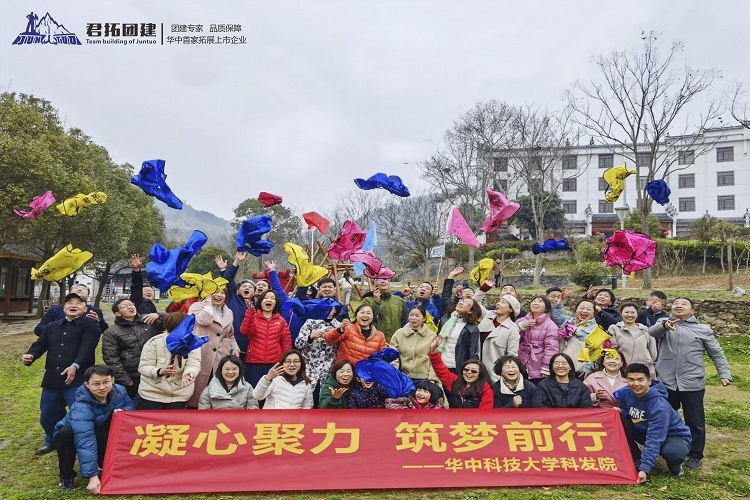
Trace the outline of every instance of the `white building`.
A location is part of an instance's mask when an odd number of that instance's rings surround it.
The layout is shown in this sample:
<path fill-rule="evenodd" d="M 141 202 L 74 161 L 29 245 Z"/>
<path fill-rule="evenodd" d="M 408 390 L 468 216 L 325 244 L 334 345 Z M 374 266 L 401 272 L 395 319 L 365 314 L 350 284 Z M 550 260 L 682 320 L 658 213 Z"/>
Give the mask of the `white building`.
<path fill-rule="evenodd" d="M 716 144 L 709 151 L 696 157 L 689 149 L 680 154 L 676 165 L 670 167 L 671 173 L 664 179 L 671 190 L 670 202 L 666 207 L 653 202 L 652 212 L 672 236 L 680 236 L 689 234 L 688 224 L 708 213 L 721 220 L 750 228 L 750 130 L 738 125 L 709 130 L 704 133 L 704 141 Z M 614 210 L 615 206 L 635 207 L 637 203 L 637 189 L 645 189 L 648 166 L 639 167 L 641 186 L 636 186 L 636 175 L 625 178 L 625 189 L 614 204 L 606 201 L 604 194 L 607 186 L 602 177 L 603 172 L 608 168 L 626 163 L 629 169 L 634 168 L 631 161 L 617 153 L 617 149 L 598 145 L 574 146 L 570 155 L 563 159 L 561 169 L 563 181 L 560 186 L 560 194 L 571 234 L 589 234 L 610 231 L 618 220 Z M 512 198 L 525 194 L 525 189 L 508 170 L 507 158 L 495 157 L 493 163 L 499 178 L 497 188 Z M 649 157 L 643 156 L 644 166 L 651 162 Z"/>

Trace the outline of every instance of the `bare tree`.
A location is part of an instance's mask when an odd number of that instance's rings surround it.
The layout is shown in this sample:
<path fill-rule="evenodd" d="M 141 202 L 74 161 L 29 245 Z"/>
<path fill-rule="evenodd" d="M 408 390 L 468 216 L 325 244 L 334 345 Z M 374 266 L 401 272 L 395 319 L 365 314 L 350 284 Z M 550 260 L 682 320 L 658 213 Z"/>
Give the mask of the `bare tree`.
<path fill-rule="evenodd" d="M 727 96 L 730 102 L 729 108 L 731 116 L 741 125 L 745 128 L 750 129 L 750 98 L 749 93 L 742 82 L 737 81 L 732 85 L 727 93 Z"/>
<path fill-rule="evenodd" d="M 382 191 L 376 190 L 367 191 L 359 189 L 348 191 L 345 195 L 337 197 L 333 208 L 323 214 L 330 220 L 329 235 L 335 238 L 346 220 L 354 220 L 360 227 L 365 229 L 375 220 L 377 211 L 382 199 Z"/>
<path fill-rule="evenodd" d="M 597 142 L 614 153 L 622 154 L 637 167 L 636 185 L 641 186 L 641 176 L 646 178 L 646 184 L 656 179 L 665 179 L 670 173 L 687 168 L 694 163 L 695 159 L 711 150 L 720 137 L 709 138 L 703 132 L 716 125 L 721 109 L 721 104 L 713 101 L 705 103 L 695 119 L 690 114 L 691 108 L 698 106 L 717 76 L 716 69 L 695 70 L 686 65 L 677 72 L 677 58 L 683 47 L 681 43 L 674 42 L 664 57 L 658 50 L 654 32 L 643 36 L 643 45 L 640 50 L 628 52 L 614 52 L 607 56 L 596 56 L 593 61 L 599 68 L 603 82 L 577 83 L 566 94 L 567 101 L 576 121 L 591 132 Z M 638 206 L 642 214 L 642 228 L 646 231 L 653 200 L 646 197 L 645 190 L 638 189 Z M 648 269 L 643 272 L 643 288 L 651 288 L 651 274 Z"/>
<path fill-rule="evenodd" d="M 571 145 L 577 142 L 568 113 L 556 114 L 527 105 L 513 110 L 512 134 L 507 148 L 500 150 L 499 154 L 509 159 L 509 167 L 514 177 L 523 184 L 529 198 L 537 238 L 543 239 L 545 232 L 545 214 L 550 208 L 553 202 L 559 203 L 559 193 L 564 178 L 575 178 L 582 174 L 587 164 L 564 165 L 567 169 L 563 170 L 563 159 L 570 155 Z M 534 285 L 540 286 L 542 254 L 537 254 L 536 259 Z"/>
<path fill-rule="evenodd" d="M 495 150 L 508 141 L 512 116 L 512 109 L 509 105 L 494 100 L 484 103 L 480 103 L 459 118 L 445 134 L 437 152 L 420 166 L 422 178 L 430 183 L 439 198 L 459 207 L 471 228 L 477 228 L 486 214 L 486 188 L 491 187 L 499 188 L 500 175 L 488 152 Z M 473 248 L 470 248 L 470 264 L 473 264 Z"/>
<path fill-rule="evenodd" d="M 425 276 L 428 275 L 427 263 L 429 259 L 430 249 L 440 244 L 445 235 L 445 228 L 448 214 L 438 208 L 438 203 L 435 196 L 421 193 L 389 203 L 378 211 L 377 224 L 378 222 L 379 237 L 385 237 L 389 246 L 408 250 L 411 254 L 420 256 L 425 262 Z"/>

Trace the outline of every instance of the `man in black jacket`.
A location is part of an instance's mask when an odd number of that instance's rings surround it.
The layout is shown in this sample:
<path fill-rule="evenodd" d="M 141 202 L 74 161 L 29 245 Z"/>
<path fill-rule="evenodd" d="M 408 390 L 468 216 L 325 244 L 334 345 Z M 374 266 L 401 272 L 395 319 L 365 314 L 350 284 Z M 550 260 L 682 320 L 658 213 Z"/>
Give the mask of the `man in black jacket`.
<path fill-rule="evenodd" d="M 140 379 L 138 368 L 143 347 L 150 338 L 160 333 L 161 325 L 161 319 L 149 326 L 137 312 L 136 306 L 130 299 L 122 298 L 113 303 L 112 310 L 116 316 L 114 325 L 110 326 L 104 333 L 102 339 L 102 353 L 105 364 L 114 369 L 115 382 L 125 387 L 130 398 L 136 401 Z"/>
<path fill-rule="evenodd" d="M 657 321 L 662 318 L 668 318 L 669 316 L 664 310 L 667 304 L 667 298 L 666 294 L 660 291 L 654 290 L 650 294 L 646 302 L 646 308 L 640 310 L 637 317 L 636 322 L 643 324 L 648 327 L 655 325 Z"/>
<path fill-rule="evenodd" d="M 65 316 L 63 309 L 63 305 L 58 305 L 50 308 L 36 327 L 35 326 L 34 332 L 37 336 L 41 336 L 48 324 L 62 320 Z M 109 327 L 104 319 L 102 311 L 96 307 L 89 305 L 87 307 L 86 314 L 88 317 L 98 321 L 100 333 L 104 332 Z M 90 294 L 88 287 L 82 284 L 74 284 L 70 290 L 70 294 L 75 294 L 82 298 L 85 303 L 88 299 Z"/>
<path fill-rule="evenodd" d="M 40 403 L 40 423 L 45 432 L 45 444 L 36 450 L 35 454 L 42 455 L 53 451 L 52 437 L 55 424 L 66 415 L 66 410 L 75 400 L 76 391 L 83 383 L 83 372 L 95 363 L 95 352 L 101 334 L 99 324 L 94 319 L 87 316 L 87 305 L 84 298 L 77 294 L 71 293 L 64 297 L 62 309 L 65 318 L 50 323 L 45 327 L 39 338 L 20 359 L 26 365 L 30 365 L 46 352 L 47 356 L 42 384 L 42 393 Z"/>

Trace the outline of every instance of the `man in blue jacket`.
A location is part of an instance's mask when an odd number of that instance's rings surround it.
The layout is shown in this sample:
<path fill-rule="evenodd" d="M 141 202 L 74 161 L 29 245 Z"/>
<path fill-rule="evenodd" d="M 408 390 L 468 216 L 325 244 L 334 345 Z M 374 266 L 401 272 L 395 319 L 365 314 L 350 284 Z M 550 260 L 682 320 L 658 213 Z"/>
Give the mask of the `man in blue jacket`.
<path fill-rule="evenodd" d="M 638 470 L 638 484 L 645 483 L 660 454 L 665 459 L 669 470 L 675 477 L 684 476 L 683 463 L 691 445 L 691 435 L 690 430 L 667 400 L 667 390 L 660 382 L 651 380 L 649 367 L 640 363 L 633 363 L 627 367 L 626 374 L 628 386 L 615 392 L 614 396 L 618 399 L 621 412 L 621 418 L 632 455 Z M 639 449 L 639 444 L 643 445 L 643 452 Z"/>
<path fill-rule="evenodd" d="M 79 388 L 76 394 L 76 399 L 67 415 L 56 424 L 54 432 L 54 445 L 58 455 L 60 476 L 60 490 L 69 491 L 75 488 L 74 479 L 76 475 L 74 468 L 77 453 L 81 477 L 88 480 L 87 490 L 94 494 L 99 494 L 101 485 L 98 472 L 102 466 L 107 443 L 111 418 L 114 412 L 136 409 L 123 386 L 115 384 L 113 368 L 103 365 L 95 365 L 88 368 L 84 374 L 84 385 Z"/>
<path fill-rule="evenodd" d="M 34 329 L 35 336 L 41 336 L 48 324 L 64 319 L 66 314 L 63 311 L 63 305 L 58 305 L 52 307 L 47 311 L 38 325 Z M 87 305 L 86 316 L 99 322 L 100 333 L 103 333 L 109 327 L 103 317 L 102 311 L 95 306 Z M 70 293 L 78 295 L 87 303 L 90 293 L 89 288 L 82 284 L 75 284 L 70 288 Z"/>

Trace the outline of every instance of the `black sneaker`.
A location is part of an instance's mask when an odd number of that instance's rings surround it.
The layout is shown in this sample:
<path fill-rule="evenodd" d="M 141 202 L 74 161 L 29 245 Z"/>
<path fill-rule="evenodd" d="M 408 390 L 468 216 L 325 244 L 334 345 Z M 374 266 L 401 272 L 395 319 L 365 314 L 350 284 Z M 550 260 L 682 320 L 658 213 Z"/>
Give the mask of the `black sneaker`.
<path fill-rule="evenodd" d="M 685 463 L 684 466 L 690 469 L 700 469 L 702 466 L 702 460 L 696 457 L 689 457 Z"/>
<path fill-rule="evenodd" d="M 670 471 L 675 477 L 679 479 L 683 478 L 685 474 L 684 471 L 683 465 L 680 465 L 678 470 L 676 471 Z"/>
<path fill-rule="evenodd" d="M 49 453 L 53 451 L 54 451 L 54 447 L 50 445 L 43 445 L 35 450 L 34 454 L 37 456 L 41 456 Z"/>
<path fill-rule="evenodd" d="M 74 478 L 61 478 L 60 481 L 59 486 L 60 490 L 67 491 L 71 491 L 75 489 Z"/>

